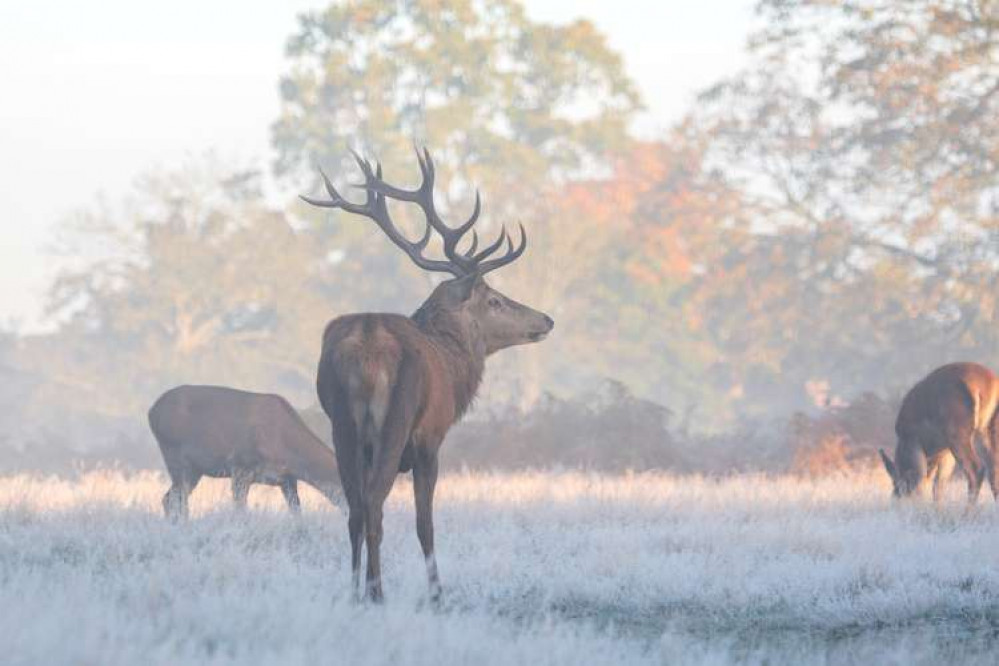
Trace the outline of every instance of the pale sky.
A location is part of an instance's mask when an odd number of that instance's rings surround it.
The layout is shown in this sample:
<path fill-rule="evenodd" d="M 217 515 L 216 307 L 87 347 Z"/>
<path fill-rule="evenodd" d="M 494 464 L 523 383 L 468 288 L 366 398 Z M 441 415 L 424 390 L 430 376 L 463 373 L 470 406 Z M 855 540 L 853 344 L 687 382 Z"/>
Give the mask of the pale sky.
<path fill-rule="evenodd" d="M 317 0 L 174 0 L 166 4 L 127 0 L 34 0 L 0 4 L 0 325 L 9 321 L 30 329 L 39 322 L 42 295 L 59 264 L 49 250 L 57 224 L 75 210 L 92 205 L 100 194 L 114 203 L 124 195 L 137 175 L 155 168 L 171 168 L 212 149 L 224 158 L 270 164 L 269 126 L 278 113 L 277 81 L 284 68 L 283 49 L 299 11 L 328 4 Z M 644 135 L 669 126 L 685 111 L 697 91 L 738 68 L 752 19 L 753 0 L 659 0 L 529 0 L 528 13 L 540 21 L 563 22 L 582 16 L 591 19 L 624 57 L 627 70 L 637 83 L 649 109 L 638 125 Z"/>

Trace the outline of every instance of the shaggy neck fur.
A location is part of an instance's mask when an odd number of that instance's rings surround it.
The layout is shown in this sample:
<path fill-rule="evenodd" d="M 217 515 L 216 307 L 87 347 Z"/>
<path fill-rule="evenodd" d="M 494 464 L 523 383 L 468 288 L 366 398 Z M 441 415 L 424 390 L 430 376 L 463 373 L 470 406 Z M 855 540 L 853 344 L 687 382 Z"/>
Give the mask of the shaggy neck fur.
<path fill-rule="evenodd" d="M 473 401 L 483 376 L 486 351 L 486 346 L 478 326 L 474 321 L 466 322 L 452 312 L 431 301 L 426 301 L 412 317 L 414 322 L 441 351 L 447 359 L 447 364 L 451 371 L 455 393 L 455 402 L 459 419 L 463 415 Z"/>

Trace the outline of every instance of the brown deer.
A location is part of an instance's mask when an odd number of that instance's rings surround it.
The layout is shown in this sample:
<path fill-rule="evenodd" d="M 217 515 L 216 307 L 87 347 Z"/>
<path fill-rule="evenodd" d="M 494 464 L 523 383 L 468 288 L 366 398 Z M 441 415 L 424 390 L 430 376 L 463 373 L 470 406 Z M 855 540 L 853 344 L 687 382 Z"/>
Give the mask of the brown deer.
<path fill-rule="evenodd" d="M 896 498 L 910 495 L 929 479 L 933 479 L 933 498 L 938 501 L 955 460 L 959 462 L 967 479 L 969 502 L 975 503 L 984 479 L 987 474 L 994 496 L 999 497 L 996 470 L 996 453 L 999 443 L 999 380 L 989 368 L 973 363 L 953 363 L 936 369 L 912 388 L 903 399 L 896 422 L 897 443 L 894 462 L 883 450 L 879 450 L 886 469 L 892 480 Z"/>
<path fill-rule="evenodd" d="M 381 168 L 354 154 L 364 176 L 365 204 L 347 202 L 322 173 L 329 200 L 301 197 L 307 202 L 369 218 L 417 265 L 426 270 L 451 274 L 452 278 L 440 283 L 412 316 L 367 313 L 342 316 L 331 321 L 324 331 L 316 385 L 321 405 L 331 419 L 335 449 L 349 512 L 348 525 L 352 551 L 354 593 L 360 594 L 360 563 L 363 532 L 367 549 L 366 595 L 375 602 L 382 599 L 379 550 L 382 537 L 382 507 L 398 473 L 412 470 L 417 532 L 426 562 L 431 598 L 439 601 L 441 590 L 435 557 L 432 506 L 438 471 L 438 451 L 448 430 L 467 411 L 481 381 L 486 357 L 506 347 L 543 340 L 555 325 L 551 317 L 508 298 L 487 285 L 483 276 L 518 259 L 527 247 L 522 225 L 517 249 L 504 229 L 494 243 L 477 252 L 477 234 L 473 231 L 468 249 L 459 252 L 458 244 L 476 222 L 481 208 L 478 193 L 471 217 L 457 228 L 444 224 L 433 204 L 435 167 L 427 150 L 417 156 L 423 181 L 415 191 L 398 188 L 383 181 Z M 419 241 L 407 241 L 389 217 L 388 199 L 415 204 L 425 217 L 426 229 Z M 422 254 L 434 231 L 442 238 L 445 259 L 432 259 Z M 505 244 L 505 253 L 492 257 Z"/>
<path fill-rule="evenodd" d="M 312 432 L 288 402 L 277 395 L 254 393 L 224 387 L 184 385 L 168 390 L 151 407 L 148 414 L 149 425 L 158 443 L 172 483 L 163 500 L 164 511 L 169 518 L 187 518 L 188 498 L 202 476 L 225 478 L 231 477 L 233 498 L 237 508 L 244 508 L 251 483 L 260 483 L 279 486 L 291 511 L 296 514 L 301 507 L 296 484 L 300 480 L 316 488 L 336 506 L 341 504 L 341 492 L 334 452 Z"/>

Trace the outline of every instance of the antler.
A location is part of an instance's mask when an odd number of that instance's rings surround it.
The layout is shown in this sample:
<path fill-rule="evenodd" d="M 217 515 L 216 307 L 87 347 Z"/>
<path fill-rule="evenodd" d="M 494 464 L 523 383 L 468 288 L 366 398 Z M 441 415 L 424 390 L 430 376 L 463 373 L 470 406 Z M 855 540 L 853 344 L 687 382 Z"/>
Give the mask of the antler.
<path fill-rule="evenodd" d="M 449 262 L 430 259 L 421 254 L 430 241 L 431 227 L 428 225 L 422 237 L 416 242 L 409 241 L 401 234 L 389 215 L 385 198 L 371 189 L 367 189 L 367 196 L 364 204 L 356 204 L 348 201 L 341 196 L 325 173 L 320 169 L 321 176 L 330 199 L 326 201 L 312 198 L 305 195 L 300 195 L 301 199 L 312 205 L 329 208 L 338 208 L 346 212 L 367 217 L 373 220 L 392 242 L 406 253 L 414 263 L 426 270 L 451 273 L 458 276 Z M 380 176 L 382 166 L 378 165 L 376 173 Z M 365 161 L 366 166 L 370 171 L 370 165 Z M 361 157 L 355 156 L 361 163 Z"/>
<path fill-rule="evenodd" d="M 436 210 L 433 199 L 435 167 L 428 150 L 424 148 L 417 156 L 422 176 L 421 186 L 414 190 L 400 188 L 383 181 L 380 162 L 372 166 L 372 162 L 351 151 L 365 179 L 364 184 L 357 186 L 366 190 L 367 198 L 365 204 L 353 204 L 339 194 L 325 174 L 320 170 L 330 201 L 324 201 L 301 195 L 305 202 L 321 207 L 336 208 L 372 219 L 394 244 L 401 248 L 417 265 L 427 270 L 447 272 L 458 277 L 474 274 L 482 275 L 512 262 L 524 253 L 527 243 L 524 228 L 520 225 L 520 242 L 516 250 L 504 227 L 497 240 L 477 253 L 478 236 L 473 227 L 478 220 L 481 210 L 481 199 L 477 190 L 473 210 L 469 218 L 457 227 L 451 227 L 443 221 Z M 408 241 L 399 231 L 389 216 L 386 202 L 387 198 L 418 205 L 424 215 L 427 225 L 424 235 L 416 242 Z M 436 231 L 443 241 L 445 261 L 430 259 L 421 254 L 428 244 L 432 230 Z M 471 229 L 472 235 L 470 246 L 463 254 L 456 249 L 460 241 Z M 503 256 L 489 259 L 506 242 L 507 250 Z"/>

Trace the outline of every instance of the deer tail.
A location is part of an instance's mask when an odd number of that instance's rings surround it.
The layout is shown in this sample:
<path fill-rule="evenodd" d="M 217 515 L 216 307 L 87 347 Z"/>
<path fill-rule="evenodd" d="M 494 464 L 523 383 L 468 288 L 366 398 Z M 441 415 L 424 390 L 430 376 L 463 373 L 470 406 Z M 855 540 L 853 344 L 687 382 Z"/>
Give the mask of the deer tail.
<path fill-rule="evenodd" d="M 371 364 L 375 367 L 359 368 L 351 375 L 349 396 L 352 418 L 358 438 L 360 459 L 362 468 L 360 478 L 362 496 L 366 496 L 366 488 L 370 486 L 374 463 L 378 458 L 386 416 L 389 408 L 392 393 L 393 373 L 385 364 Z"/>

